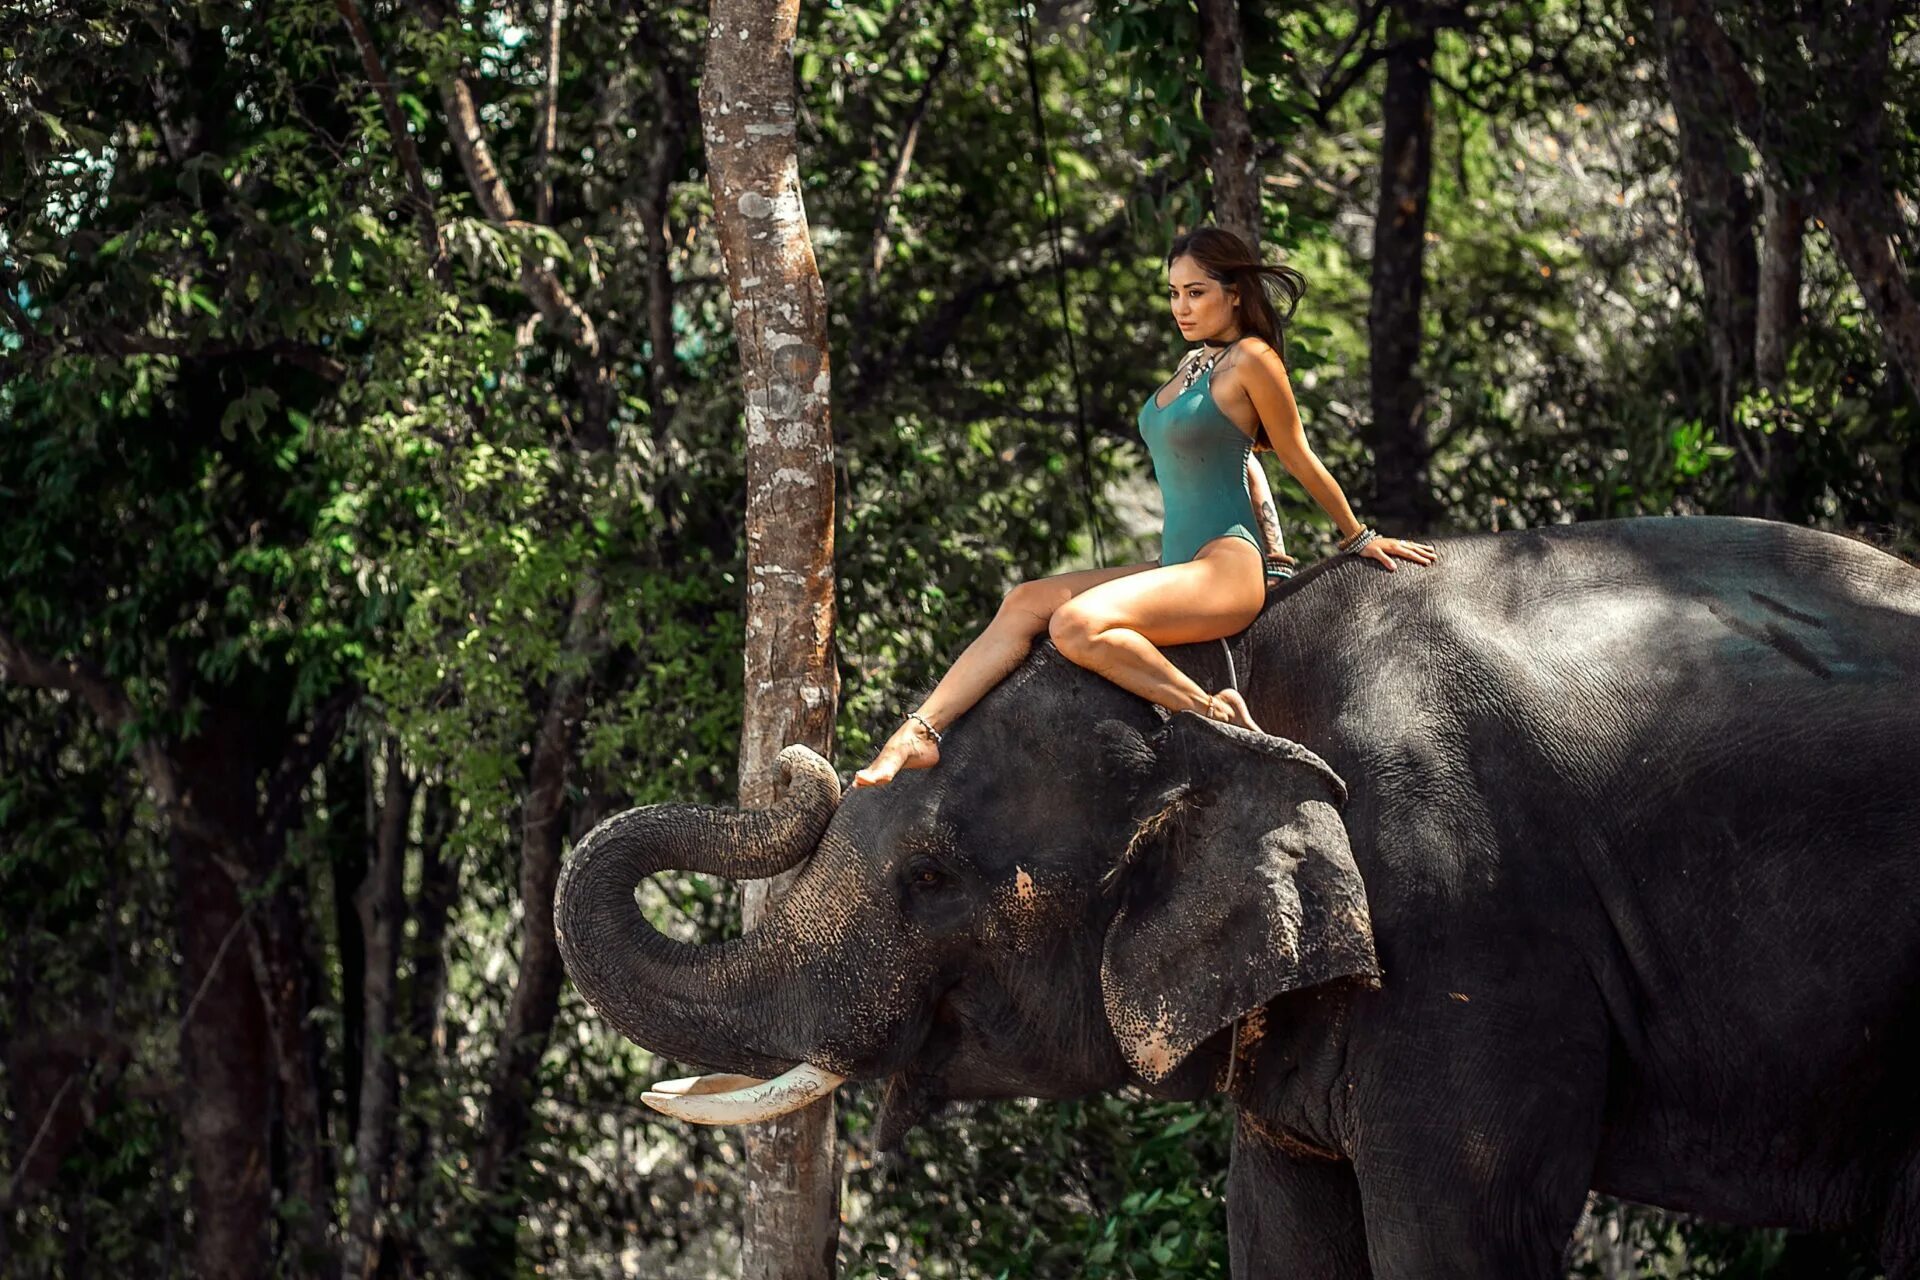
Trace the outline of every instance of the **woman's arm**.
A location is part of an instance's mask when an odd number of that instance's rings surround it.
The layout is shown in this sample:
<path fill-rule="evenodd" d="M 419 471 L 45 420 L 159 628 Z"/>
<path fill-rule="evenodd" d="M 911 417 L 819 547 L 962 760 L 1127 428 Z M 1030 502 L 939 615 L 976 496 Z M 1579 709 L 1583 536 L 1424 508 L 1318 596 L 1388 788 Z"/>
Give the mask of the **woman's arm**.
<path fill-rule="evenodd" d="M 1249 395 L 1259 415 L 1262 433 L 1285 468 L 1335 521 L 1343 542 L 1361 533 L 1364 527 L 1352 512 L 1342 491 L 1307 444 L 1284 364 L 1271 345 L 1255 336 L 1244 342 L 1249 358 L 1242 362 Z M 1352 547 L 1354 553 L 1373 560 L 1391 572 L 1395 557 L 1429 565 L 1437 557 L 1433 546 L 1369 533 Z"/>
<path fill-rule="evenodd" d="M 1255 453 L 1249 452 L 1247 462 L 1248 485 L 1258 525 L 1266 550 L 1266 558 L 1270 563 L 1290 567 L 1298 563 L 1295 558 L 1285 553 L 1283 534 L 1265 470 Z"/>

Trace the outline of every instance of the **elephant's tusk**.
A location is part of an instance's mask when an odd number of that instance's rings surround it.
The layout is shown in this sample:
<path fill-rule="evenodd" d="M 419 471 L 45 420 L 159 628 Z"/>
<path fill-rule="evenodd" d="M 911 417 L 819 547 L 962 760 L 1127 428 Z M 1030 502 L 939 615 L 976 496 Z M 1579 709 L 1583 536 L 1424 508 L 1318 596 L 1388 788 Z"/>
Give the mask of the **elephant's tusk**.
<path fill-rule="evenodd" d="M 642 1094 L 642 1100 L 653 1109 L 688 1122 L 706 1124 L 744 1124 L 762 1122 L 793 1112 L 833 1092 L 845 1078 L 803 1062 L 780 1076 L 764 1081 L 749 1076 L 720 1074 L 691 1077 L 659 1082 Z"/>

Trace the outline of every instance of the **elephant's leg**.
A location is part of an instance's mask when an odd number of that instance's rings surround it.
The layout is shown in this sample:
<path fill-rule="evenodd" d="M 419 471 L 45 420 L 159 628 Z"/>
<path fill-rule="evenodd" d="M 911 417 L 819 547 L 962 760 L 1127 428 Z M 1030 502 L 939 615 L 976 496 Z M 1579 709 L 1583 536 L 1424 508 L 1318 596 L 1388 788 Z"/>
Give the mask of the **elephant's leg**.
<path fill-rule="evenodd" d="M 1561 1280 L 1573 1231 L 1583 1210 L 1599 1144 L 1605 1093 L 1604 1043 L 1569 1053 L 1569 1041 L 1517 1036 L 1503 1041 L 1409 1045 L 1391 1073 L 1375 1079 L 1353 1117 L 1354 1160 L 1373 1273 L 1380 1280 Z"/>
<path fill-rule="evenodd" d="M 1292 1154 L 1242 1119 L 1236 1123 L 1226 1197 L 1232 1276 L 1242 1278 L 1266 1277 L 1323 1280 L 1368 1280 L 1367 1243 L 1352 1166 L 1343 1161 Z"/>
<path fill-rule="evenodd" d="M 1920 1151 L 1908 1158 L 1902 1173 L 1892 1182 L 1880 1235 L 1879 1249 L 1886 1280 L 1920 1280 Z"/>

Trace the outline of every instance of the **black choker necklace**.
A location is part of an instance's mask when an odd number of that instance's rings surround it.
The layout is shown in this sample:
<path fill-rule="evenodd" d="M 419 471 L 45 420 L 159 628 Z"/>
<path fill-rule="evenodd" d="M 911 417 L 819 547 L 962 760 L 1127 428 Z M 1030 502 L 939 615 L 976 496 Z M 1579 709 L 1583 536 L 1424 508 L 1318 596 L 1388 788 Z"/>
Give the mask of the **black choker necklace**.
<path fill-rule="evenodd" d="M 1203 345 L 1211 348 L 1223 348 L 1238 340 L 1237 338 L 1232 340 L 1222 340 L 1218 341 L 1209 339 L 1202 339 Z"/>

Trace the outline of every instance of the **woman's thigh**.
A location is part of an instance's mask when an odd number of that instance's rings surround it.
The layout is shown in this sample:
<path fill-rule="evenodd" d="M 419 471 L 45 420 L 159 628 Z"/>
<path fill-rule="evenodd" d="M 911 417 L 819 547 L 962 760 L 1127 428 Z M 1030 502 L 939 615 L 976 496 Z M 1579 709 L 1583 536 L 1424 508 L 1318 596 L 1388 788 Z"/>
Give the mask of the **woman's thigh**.
<path fill-rule="evenodd" d="M 1193 560 L 1159 567 L 1089 587 L 1056 612 L 1051 625 L 1075 627 L 1091 634 L 1115 626 L 1135 630 L 1159 646 L 1205 641 L 1238 633 L 1258 617 L 1266 597 L 1260 553 L 1241 537 L 1227 536 L 1209 541 Z"/>
<path fill-rule="evenodd" d="M 1120 578 L 1156 568 L 1158 562 L 1145 562 L 1074 571 L 1025 581 L 1010 589 L 1001 610 L 1016 613 L 1043 630 L 1053 612 L 1078 595 L 1094 587 Z"/>

